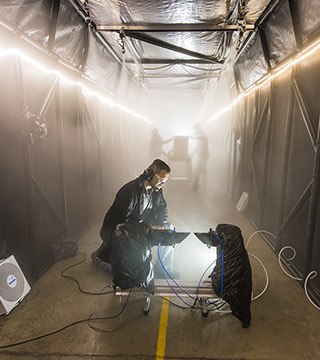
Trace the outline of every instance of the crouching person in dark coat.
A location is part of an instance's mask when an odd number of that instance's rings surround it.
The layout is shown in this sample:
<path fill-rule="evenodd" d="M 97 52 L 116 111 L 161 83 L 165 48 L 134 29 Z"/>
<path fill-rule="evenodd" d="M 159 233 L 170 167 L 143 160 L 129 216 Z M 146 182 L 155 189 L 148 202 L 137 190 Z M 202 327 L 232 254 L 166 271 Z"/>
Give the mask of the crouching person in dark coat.
<path fill-rule="evenodd" d="M 119 249 L 119 244 L 113 246 L 114 242 L 123 237 L 123 231 L 121 232 L 120 224 L 126 224 L 123 230 L 131 232 L 130 229 L 133 229 L 136 237 L 140 238 L 143 243 L 146 233 L 151 229 L 157 228 L 162 229 L 173 229 L 173 227 L 168 221 L 168 213 L 167 204 L 163 195 L 162 188 L 169 178 L 171 169 L 164 161 L 156 158 L 152 163 L 140 176 L 124 185 L 117 193 L 114 202 L 106 214 L 104 220 L 100 233 L 103 243 L 91 256 L 94 263 L 107 272 L 112 272 L 112 260 L 116 257 L 112 255 L 114 248 Z M 146 250 L 149 246 L 145 244 Z M 132 237 L 130 233 L 128 238 Z"/>

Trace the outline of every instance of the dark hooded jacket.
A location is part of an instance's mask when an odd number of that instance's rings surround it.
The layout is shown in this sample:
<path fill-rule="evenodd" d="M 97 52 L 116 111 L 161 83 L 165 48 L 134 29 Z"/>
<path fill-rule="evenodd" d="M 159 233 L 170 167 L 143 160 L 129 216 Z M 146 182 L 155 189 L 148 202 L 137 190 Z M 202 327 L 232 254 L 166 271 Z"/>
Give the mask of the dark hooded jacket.
<path fill-rule="evenodd" d="M 143 174 L 124 185 L 117 193 L 114 202 L 106 214 L 104 220 L 100 233 L 100 235 L 104 243 L 104 260 L 110 263 L 111 249 L 111 242 L 112 234 L 115 229 L 117 224 L 134 223 L 138 223 L 142 220 L 151 225 L 165 226 L 165 228 L 169 228 L 167 204 L 164 198 L 162 190 L 152 192 L 152 208 L 150 209 L 146 218 L 142 217 L 143 196 L 145 175 Z"/>

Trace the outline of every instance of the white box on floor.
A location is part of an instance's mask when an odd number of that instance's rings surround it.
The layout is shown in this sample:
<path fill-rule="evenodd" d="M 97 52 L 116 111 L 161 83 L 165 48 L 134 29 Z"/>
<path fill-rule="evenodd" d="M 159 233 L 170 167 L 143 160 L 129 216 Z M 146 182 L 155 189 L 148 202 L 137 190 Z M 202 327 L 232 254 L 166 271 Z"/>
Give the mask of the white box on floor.
<path fill-rule="evenodd" d="M 244 213 L 243 212 L 245 209 L 248 203 L 248 194 L 247 192 L 243 192 L 236 206 L 236 208 L 240 213 Z"/>
<path fill-rule="evenodd" d="M 0 315 L 7 314 L 17 305 L 21 302 L 31 289 L 15 258 L 12 254 L 11 256 L 5 259 L 0 260 Z"/>

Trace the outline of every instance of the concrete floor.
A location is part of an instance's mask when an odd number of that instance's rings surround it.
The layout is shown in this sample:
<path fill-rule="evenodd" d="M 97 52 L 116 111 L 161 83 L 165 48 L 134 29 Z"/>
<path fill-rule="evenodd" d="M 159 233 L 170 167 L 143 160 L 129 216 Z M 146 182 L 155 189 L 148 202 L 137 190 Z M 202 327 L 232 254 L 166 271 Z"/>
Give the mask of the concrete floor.
<path fill-rule="evenodd" d="M 61 276 L 63 269 L 84 259 L 82 252 L 87 255 L 86 261 L 68 270 L 67 274 L 79 280 L 82 289 L 93 292 L 111 289 L 112 277 L 92 264 L 90 254 L 100 244 L 99 233 L 101 221 L 79 241 L 79 252 L 75 257 L 61 260 L 49 269 L 33 286 L 26 298 L 9 315 L 0 317 L 1 345 L 16 343 L 55 331 L 79 320 L 85 320 L 58 333 L 21 345 L 0 349 L 0 360 L 23 359 L 111 359 L 115 360 L 132 359 L 161 359 L 160 347 L 165 348 L 165 359 L 268 360 L 315 360 L 320 359 L 320 313 L 307 299 L 301 286 L 283 273 L 278 264 L 277 258 L 259 234 L 252 239 L 248 251 L 259 257 L 268 270 L 270 281 L 267 291 L 251 304 L 252 322 L 249 329 L 243 329 L 239 320 L 227 313 L 210 312 L 208 317 L 203 317 L 200 310 L 188 310 L 169 304 L 167 324 L 159 333 L 159 324 L 165 311 L 162 307 L 163 300 L 159 297 L 152 297 L 149 315 L 143 315 L 144 297 L 132 295 L 121 317 L 93 324 L 109 332 L 95 331 L 89 327 L 86 320 L 92 312 L 94 317 L 111 317 L 119 313 L 127 298 L 110 294 L 95 296 L 81 293 L 74 282 Z M 205 197 L 195 196 L 189 189 L 178 183 L 171 182 L 164 191 L 168 203 L 170 219 L 175 225 L 177 231 L 207 231 L 220 223 L 231 223 L 239 226 L 246 241 L 255 230 L 242 214 L 238 213 L 229 197 L 222 192 L 217 191 Z M 185 279 L 197 278 L 207 266 L 201 261 L 211 257 L 213 249 L 208 249 L 193 238 L 175 247 L 175 265 Z M 265 275 L 260 265 L 251 257 L 254 295 L 260 294 L 265 284 Z M 179 305 L 184 305 L 173 295 L 170 299 Z"/>

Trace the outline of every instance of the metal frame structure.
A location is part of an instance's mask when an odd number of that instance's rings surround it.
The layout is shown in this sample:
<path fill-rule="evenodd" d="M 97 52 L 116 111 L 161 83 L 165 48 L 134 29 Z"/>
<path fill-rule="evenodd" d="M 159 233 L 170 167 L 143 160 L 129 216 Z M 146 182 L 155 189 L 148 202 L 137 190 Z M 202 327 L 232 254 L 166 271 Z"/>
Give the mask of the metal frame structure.
<path fill-rule="evenodd" d="M 126 13 L 126 19 L 119 15 L 123 25 L 117 25 L 101 23 L 96 24 L 90 16 L 90 4 L 85 0 L 80 6 L 77 0 L 69 0 L 73 6 L 109 51 L 119 61 L 119 57 L 116 52 L 108 42 L 103 34 L 112 33 L 119 33 L 119 42 L 122 42 L 122 53 L 128 52 L 132 59 L 125 59 L 124 65 L 132 75 L 133 67 L 129 68 L 128 65 L 133 64 L 137 65 L 137 72 L 141 75 L 134 78 L 145 80 L 147 77 L 143 67 L 144 64 L 171 64 L 175 65 L 192 64 L 220 65 L 220 71 L 225 61 L 225 54 L 222 56 L 209 56 L 186 48 L 178 46 L 150 35 L 150 33 L 166 33 L 170 34 L 178 32 L 192 33 L 199 32 L 222 32 L 227 36 L 234 32 L 239 33 L 238 48 L 247 36 L 255 32 L 257 28 L 256 24 L 245 22 L 246 6 L 245 0 L 237 0 L 234 6 L 233 10 L 223 22 L 223 24 L 197 23 L 135 23 L 131 18 L 129 13 Z M 170 59 L 170 57 L 162 59 L 143 58 L 137 52 L 134 44 L 131 39 L 138 40 L 152 45 L 158 47 L 191 57 L 183 59 Z M 203 78 L 195 74 L 192 80 L 183 79 L 187 84 Z M 172 79 L 179 78 L 179 72 L 170 74 Z M 144 81 L 140 82 L 145 86 L 145 90 L 149 90 Z M 122 41 L 127 37 L 127 42 Z M 154 87 L 150 83 L 150 88 Z"/>
<path fill-rule="evenodd" d="M 170 24 L 156 24 L 152 24 L 142 25 L 133 25 L 125 24 L 121 26 L 107 25 L 97 25 L 96 27 L 97 31 L 104 31 L 119 32 L 123 30 L 125 32 L 137 31 L 142 32 L 184 32 L 215 31 L 238 31 L 239 29 L 238 25 L 216 25 L 200 23 L 198 24 L 191 23 L 183 24 L 174 23 Z M 255 24 L 246 24 L 246 31 L 253 31 L 255 28 Z"/>
<path fill-rule="evenodd" d="M 280 199 L 278 211 L 278 223 L 276 231 L 277 241 L 267 236 L 265 238 L 271 247 L 278 253 L 284 245 L 288 244 L 288 239 L 296 236 L 292 233 L 291 226 L 296 223 L 303 210 L 308 205 L 307 218 L 305 225 L 305 239 L 301 239 L 300 249 L 296 249 L 300 260 L 286 261 L 288 267 L 294 273 L 305 279 L 312 269 L 313 249 L 317 240 L 316 229 L 319 224 L 318 208 L 319 204 L 319 183 L 320 163 L 319 158 L 320 120 L 318 124 L 318 130 L 316 134 L 304 94 L 299 85 L 296 74 L 298 70 L 295 66 L 290 75 L 288 104 L 282 104 L 286 109 L 287 116 L 285 120 L 285 133 L 283 145 L 283 152 L 280 159 L 282 165 L 280 189 Z M 273 81 L 268 89 L 266 85 L 262 92 L 267 93 L 261 105 L 262 98 L 261 89 L 255 91 L 255 126 L 250 119 L 250 105 L 247 98 L 237 108 L 237 121 L 241 126 L 242 143 L 251 148 L 251 167 L 250 172 L 244 155 L 237 157 L 237 150 L 236 139 L 229 133 L 229 138 L 235 153 L 229 152 L 229 167 L 228 172 L 232 179 L 229 187 L 231 196 L 237 201 L 243 191 L 247 191 L 249 195 L 249 203 L 245 213 L 258 229 L 264 229 L 273 232 L 274 229 L 267 229 L 266 215 L 271 216 L 267 211 L 267 199 L 269 195 L 270 179 L 270 162 L 272 150 L 272 144 L 275 134 L 270 131 L 275 126 L 273 114 L 276 110 L 272 100 L 275 95 L 276 80 Z M 292 145 L 292 128 L 297 118 L 293 118 L 294 100 L 314 153 L 314 158 L 307 161 L 313 161 L 313 171 L 306 187 L 298 196 L 293 206 L 285 212 L 286 196 L 286 190 L 290 185 L 288 181 L 288 166 L 290 153 Z M 257 143 L 264 144 L 264 152 L 258 153 L 255 149 Z M 251 127 L 255 128 L 252 140 L 246 136 Z M 255 165 L 256 161 L 263 164 L 262 172 L 257 169 Z M 254 188 L 247 184 L 251 182 L 255 184 Z M 259 172 L 261 182 L 256 180 Z M 249 118 L 244 121 L 243 116 Z M 240 110 L 242 105 L 245 111 Z M 312 294 L 317 298 L 316 293 Z"/>
<path fill-rule="evenodd" d="M 297 251 L 297 258 L 286 261 L 288 268 L 296 275 L 304 280 L 313 268 L 315 255 L 313 251 L 318 241 L 319 217 L 319 130 L 320 126 L 319 115 L 311 115 L 308 96 L 304 92 L 298 78 L 299 66 L 295 64 L 286 80 L 288 84 L 288 97 L 285 103 L 281 104 L 277 103 L 277 91 L 278 83 L 283 80 L 274 79 L 267 85 L 254 91 L 254 104 L 250 104 L 247 96 L 238 104 L 235 112 L 237 128 L 241 130 L 241 149 L 237 144 L 237 140 L 231 131 L 228 135 L 230 143 L 228 173 L 231 178 L 228 185 L 229 192 L 234 200 L 238 201 L 243 191 L 249 193 L 249 204 L 245 212 L 256 228 L 268 230 L 277 236 L 277 240 L 265 235 L 265 239 L 277 254 L 285 244 L 292 243 L 299 247 Z M 303 136 L 308 138 L 309 142 L 305 139 L 304 149 L 301 144 L 299 149 L 305 153 L 306 160 L 313 168 L 312 172 L 302 176 L 304 187 L 298 190 L 293 201 L 286 195 L 288 187 L 292 186 L 292 157 L 295 150 L 293 132 L 295 127 L 301 131 L 302 126 L 306 132 Z M 284 60 L 272 65 L 264 28 L 273 10 L 281 1 L 273 1 L 266 11 L 256 24 L 259 32 L 264 59 L 270 72 L 275 65 L 280 65 Z M 294 35 L 297 46 L 296 52 L 306 45 L 306 39 L 302 39 L 302 32 L 296 0 L 288 0 Z M 272 146 L 275 142 L 279 148 L 280 141 L 275 141 L 275 130 L 283 130 L 283 139 L 281 151 L 277 160 L 281 178 L 280 182 L 277 186 L 271 179 L 274 174 L 275 159 Z M 296 234 L 291 232 L 298 226 L 305 231 L 304 237 L 294 241 Z M 320 278 L 313 280 L 313 286 L 319 290 L 313 292 L 313 296 L 319 301 Z M 237 55 L 236 63 L 254 34 L 250 34 Z M 274 205 L 273 218 L 277 214 L 276 219 L 271 220 L 267 208 L 272 201 Z M 278 118 L 276 123 L 276 114 L 281 107 L 281 113 L 286 113 L 285 122 Z M 238 90 L 240 88 L 240 81 L 235 70 L 235 78 Z M 251 110 L 254 105 L 255 119 L 250 119 Z M 312 160 L 309 144 L 315 153 Z M 246 157 L 250 158 L 252 166 L 249 166 Z M 316 35 L 310 36 L 310 42 Z M 279 197 L 275 200 L 275 192 Z M 251 138 L 248 134 L 253 131 Z"/>
<path fill-rule="evenodd" d="M 23 178 L 15 179 L 19 187 L 15 192 L 24 192 L 16 206 L 20 208 L 20 219 L 17 223 L 17 238 L 24 239 L 21 245 L 15 247 L 14 242 L 1 244 L 1 251 L 14 250 L 30 283 L 38 279 L 57 259 L 57 254 L 53 252 L 60 246 L 63 252 L 64 240 L 76 241 L 92 226 L 98 221 L 105 212 L 106 200 L 110 195 L 106 193 L 105 188 L 113 179 L 113 175 L 108 179 L 102 154 L 112 148 L 112 144 L 102 139 L 101 131 L 105 130 L 113 110 L 104 111 L 105 118 L 102 124 L 102 114 L 98 113 L 103 105 L 97 103 L 94 109 L 89 108 L 88 100 L 78 87 L 74 89 L 76 95 L 72 94 L 72 101 L 66 104 L 68 90 L 56 74 L 43 78 L 44 88 L 38 87 L 38 83 L 32 84 L 32 93 L 37 94 L 35 98 L 27 91 L 31 84 L 29 73 L 32 66 L 26 65 L 17 55 L 11 65 L 14 81 L 10 80 L 7 92 L 12 93 L 15 103 L 5 104 L 7 110 L 13 107 L 18 115 L 10 120 L 16 127 L 15 137 L 11 144 L 14 154 L 21 148 L 20 160 Z M 33 48 L 35 53 L 48 58 L 65 74 L 69 74 L 91 86 L 98 86 L 95 82 L 87 78 L 83 73 L 83 65 L 78 69 L 72 67 L 64 68 L 60 60 L 49 50 L 39 45 Z M 51 161 L 50 156 L 54 158 L 50 171 L 54 174 L 53 178 L 38 163 L 39 159 L 47 162 L 46 168 Z M 16 37 L 14 29 L 1 21 L 9 36 Z M 5 239 L 10 239 L 12 223 L 4 229 Z M 74 119 L 70 118 L 67 109 L 71 106 L 75 109 Z M 89 50 L 86 45 L 83 52 L 82 65 Z M 130 121 L 131 115 L 125 114 L 126 121 Z M 33 41 L 29 39 L 28 45 L 34 46 Z M 125 115 L 118 115 L 119 122 Z M 79 188 L 73 189 L 72 182 Z M 124 127 L 123 132 L 131 130 Z M 70 126 L 76 126 L 71 132 Z M 90 163 L 94 157 L 94 166 Z M 53 251 L 54 244 L 58 245 Z M 16 158 L 11 159 L 19 163 Z M 21 40 L 19 35 L 17 43 Z"/>
<path fill-rule="evenodd" d="M 79 141 L 77 159 L 80 163 L 81 173 L 81 203 L 85 211 L 80 214 L 78 222 L 72 219 L 69 209 L 69 196 L 66 172 L 68 151 L 66 150 L 68 142 L 65 131 L 66 120 L 64 114 L 61 84 L 58 79 L 49 80 L 43 97 L 38 103 L 39 110 L 31 109 L 25 98 L 24 87 L 26 82 L 20 60 L 16 58 L 15 79 L 15 87 L 17 98 L 19 139 L 20 139 L 24 180 L 28 239 L 31 249 L 41 234 L 40 226 L 37 222 L 37 205 L 41 202 L 41 209 L 50 214 L 50 221 L 58 223 L 57 228 L 61 237 L 77 237 L 90 226 L 103 213 L 101 197 L 97 212 L 91 215 L 90 183 L 97 183 L 100 191 L 103 187 L 102 164 L 102 135 L 99 128 L 99 116 L 90 113 L 84 96 L 78 91 L 76 104 L 78 133 L 73 136 Z M 53 52 L 59 16 L 59 6 L 63 1 L 52 1 L 49 29 L 46 48 L 1 19 L 1 25 L 21 40 L 30 44 L 60 68 L 62 63 L 77 78 L 85 78 L 84 69 L 89 50 L 88 38 L 91 34 L 102 43 L 117 65 L 114 88 L 118 88 L 121 78 L 120 70 L 124 69 L 139 86 L 145 89 L 144 85 L 132 74 L 132 64 L 139 66 L 141 78 L 147 78 L 142 65 L 147 64 L 218 64 L 210 70 L 214 73 L 225 60 L 216 57 L 203 55 L 159 40 L 147 34 L 148 32 L 207 31 L 233 32 L 239 30 L 239 26 L 233 24 L 220 26 L 204 24 L 149 24 L 139 25 L 127 24 L 122 27 L 93 24 L 87 12 L 74 0 L 68 1 L 68 6 L 74 7 L 87 25 L 80 62 L 78 68 L 65 61 Z M 315 240 L 319 188 L 319 131 L 316 127 L 308 108 L 307 99 L 293 71 L 289 89 L 290 93 L 287 106 L 284 146 L 282 155 L 281 194 L 277 232 L 279 239 L 276 245 L 272 244 L 277 252 L 281 246 L 284 235 L 303 207 L 309 200 L 308 224 L 304 268 L 304 277 L 310 266 Z M 248 100 L 238 105 L 240 129 L 245 141 L 241 146 L 241 154 L 237 148 L 237 140 L 234 136 L 230 138 L 230 173 L 232 177 L 229 188 L 234 199 L 239 198 L 243 187 L 253 182 L 258 201 L 258 219 L 253 219 L 257 226 L 265 226 L 266 222 L 265 204 L 268 197 L 268 180 L 270 173 L 270 150 L 272 143 L 272 134 L 277 81 L 274 81 L 268 91 L 268 98 L 263 103 L 261 90 L 255 92 L 255 119 L 248 118 L 250 105 Z M 312 178 L 308 182 L 289 212 L 285 212 L 285 191 L 288 181 L 288 162 L 292 136 L 293 108 L 296 103 L 299 109 L 303 123 L 314 151 Z M 155 45 L 194 57 L 193 59 L 149 59 L 136 57 L 134 46 L 129 47 L 133 60 L 123 61 L 101 34 L 105 31 L 122 32 L 127 43 L 132 45 L 129 38 L 137 38 Z M 34 147 L 40 148 L 45 143 L 48 127 L 56 125 L 57 153 L 57 174 L 56 181 L 60 194 L 54 199 L 34 172 L 33 156 L 36 151 Z M 260 34 L 264 55 L 270 69 L 270 57 L 263 30 L 263 24 L 281 0 L 273 0 L 255 25 L 248 24 L 241 30 L 249 33 L 238 53 L 236 62 L 257 28 Z M 296 41 L 299 47 L 302 43 L 300 25 L 296 0 L 289 0 L 290 10 Z M 264 135 L 264 155 L 259 159 L 263 164 L 262 179 L 261 186 L 258 186 L 255 147 Z M 88 151 L 91 145 L 97 161 L 96 167 L 91 175 L 88 172 Z M 54 106 L 56 116 L 53 124 L 46 120 Z M 252 139 L 249 131 L 253 121 L 255 132 Z M 247 154 L 251 155 L 251 163 L 248 168 Z M 92 136 L 89 147 L 86 136 Z M 177 78 L 189 78 L 177 74 Z M 207 78 L 203 74 L 198 79 Z M 244 171 L 243 163 L 249 171 Z M 38 135 L 39 144 L 35 144 Z M 248 179 L 246 173 L 251 174 Z M 90 82 L 99 85 L 96 81 Z"/>
<path fill-rule="evenodd" d="M 188 281 L 179 281 L 179 286 L 177 286 L 169 277 L 168 282 L 164 279 L 154 279 L 155 285 L 155 289 L 154 296 L 141 289 L 137 288 L 132 289 L 131 293 L 127 290 L 122 290 L 116 286 L 115 291 L 115 296 L 127 296 L 130 294 L 136 297 L 145 298 L 145 304 L 142 312 L 146 315 L 149 313 L 152 297 L 172 297 L 175 292 L 180 298 L 186 299 L 191 297 L 194 298 L 198 298 L 201 304 L 202 310 L 202 317 L 208 317 L 207 300 L 210 299 L 218 299 L 216 295 L 213 291 L 211 281 L 207 280 L 202 281 L 200 285 L 196 282 Z M 185 290 L 183 292 L 181 288 Z"/>

